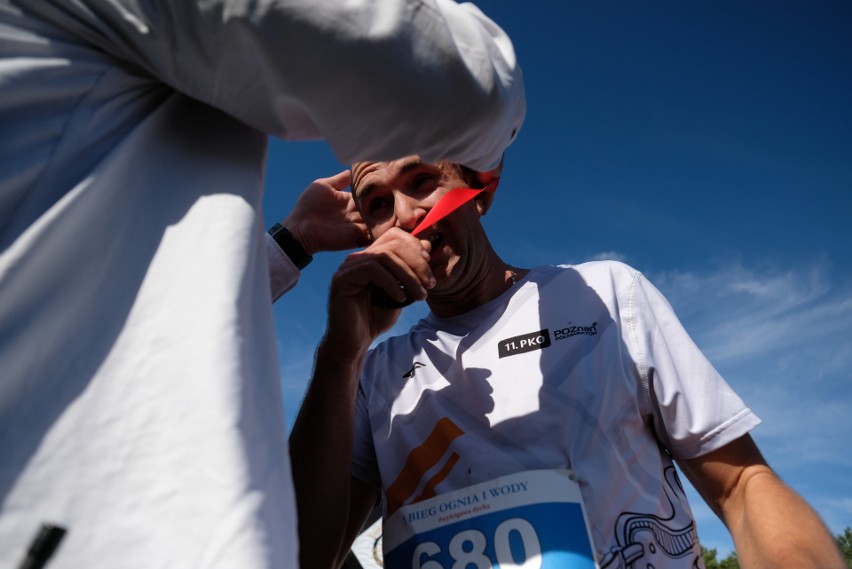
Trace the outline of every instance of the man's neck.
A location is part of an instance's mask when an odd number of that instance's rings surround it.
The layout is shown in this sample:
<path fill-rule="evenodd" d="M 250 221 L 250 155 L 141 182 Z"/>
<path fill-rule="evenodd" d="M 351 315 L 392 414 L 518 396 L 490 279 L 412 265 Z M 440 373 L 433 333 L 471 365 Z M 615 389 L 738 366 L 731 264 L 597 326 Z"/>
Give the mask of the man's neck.
<path fill-rule="evenodd" d="M 511 267 L 506 263 L 492 250 L 489 254 L 485 255 L 480 263 L 473 267 L 468 268 L 469 279 L 455 288 L 453 292 L 444 294 L 438 293 L 429 295 L 427 302 L 433 314 L 439 317 L 446 318 L 460 315 L 470 311 L 496 298 L 512 287 L 515 281 L 520 279 L 528 273 L 528 269 L 516 269 Z"/>

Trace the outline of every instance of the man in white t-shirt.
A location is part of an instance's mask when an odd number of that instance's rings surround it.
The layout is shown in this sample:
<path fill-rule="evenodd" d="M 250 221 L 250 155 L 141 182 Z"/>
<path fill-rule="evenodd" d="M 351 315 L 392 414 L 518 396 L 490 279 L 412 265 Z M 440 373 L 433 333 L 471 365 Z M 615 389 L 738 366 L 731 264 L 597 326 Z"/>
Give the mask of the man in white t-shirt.
<path fill-rule="evenodd" d="M 268 135 L 290 140 L 325 139 L 341 162 L 398 157 L 414 152 L 458 161 L 485 172 L 497 165 L 525 115 L 522 78 L 509 37 L 474 6 L 445 0 L 384 0 L 380 3 L 327 0 L 0 0 L 0 431 L 0 567 L 19 565 L 42 524 L 59 525 L 68 532 L 50 563 L 51 569 L 114 567 L 294 568 L 297 564 L 295 514 L 273 326 L 261 202 Z M 296 269 L 319 244 L 290 247 L 296 263 L 274 282 L 293 282 Z M 273 237 L 286 248 L 299 241 L 300 226 L 283 224 Z M 336 190 L 348 183 L 348 173 L 335 177 Z"/>
<path fill-rule="evenodd" d="M 466 169 L 449 163 L 431 164 L 413 156 L 390 162 L 357 164 L 353 169 L 353 196 L 373 239 L 370 247 L 350 255 L 332 278 L 327 331 L 317 351 L 315 373 L 290 439 L 302 538 L 311 544 L 326 535 L 322 548 L 303 547 L 303 562 L 317 568 L 338 565 L 373 507 L 381 502 L 389 566 L 491 566 L 494 561 L 533 552 L 548 561 L 545 536 L 567 543 L 588 536 L 588 559 L 601 567 L 700 567 L 702 563 L 694 520 L 674 467 L 675 461 L 730 529 L 743 567 L 844 567 L 830 535 L 813 510 L 771 471 L 748 433 L 759 422 L 689 339 L 666 300 L 640 273 L 622 263 L 604 262 L 520 269 L 503 261 L 492 248 L 480 222 L 494 193 L 455 187 L 482 188 L 483 182 Z M 395 301 L 426 300 L 432 312 L 405 335 L 390 339 L 368 352 L 373 340 L 397 320 L 400 308 L 378 303 L 381 293 Z M 536 512 L 563 489 L 576 488 L 586 516 L 571 530 L 564 518 L 499 517 L 507 512 Z M 538 486 L 538 501 L 506 502 L 508 494 L 523 494 L 534 480 Z M 437 527 L 466 519 L 441 543 Z M 458 198 L 454 212 L 429 218 L 466 191 L 469 202 Z M 429 518 L 428 539 L 413 529 Z M 389 534 L 411 536 L 391 544 Z"/>

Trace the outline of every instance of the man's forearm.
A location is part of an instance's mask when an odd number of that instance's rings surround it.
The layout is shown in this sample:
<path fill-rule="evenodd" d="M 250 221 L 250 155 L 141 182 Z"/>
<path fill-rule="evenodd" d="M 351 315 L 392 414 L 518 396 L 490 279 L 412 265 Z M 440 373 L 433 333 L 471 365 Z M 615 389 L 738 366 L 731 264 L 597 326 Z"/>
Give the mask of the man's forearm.
<path fill-rule="evenodd" d="M 358 378 L 362 358 L 341 358 L 329 344 L 323 342 L 317 350 L 314 374 L 290 437 L 290 449 L 298 513 L 301 567 L 334 567 L 340 552 L 348 518 L 353 427 Z"/>
<path fill-rule="evenodd" d="M 768 470 L 750 475 L 742 489 L 737 512 L 725 513 L 735 543 L 740 563 L 744 569 L 772 567 L 798 569 L 846 569 L 845 564 L 829 532 L 816 513 L 798 494 L 780 480 L 772 471 Z"/>

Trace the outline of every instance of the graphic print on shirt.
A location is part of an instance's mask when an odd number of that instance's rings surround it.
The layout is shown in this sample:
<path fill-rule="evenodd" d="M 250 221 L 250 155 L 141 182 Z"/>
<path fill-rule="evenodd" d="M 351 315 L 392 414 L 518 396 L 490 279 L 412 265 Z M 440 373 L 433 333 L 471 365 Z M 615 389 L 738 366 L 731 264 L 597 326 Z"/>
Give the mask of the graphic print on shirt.
<path fill-rule="evenodd" d="M 415 361 L 412 366 L 410 370 L 401 376 L 401 379 L 410 379 L 414 377 L 417 369 L 421 367 L 425 367 L 425 364 Z"/>
<path fill-rule="evenodd" d="M 601 569 L 635 569 L 665 565 L 657 560 L 661 558 L 682 558 L 693 555 L 691 567 L 697 569 L 701 567 L 701 557 L 698 552 L 694 521 L 679 505 L 686 502 L 686 497 L 673 465 L 664 470 L 665 482 L 664 489 L 672 512 L 666 519 L 655 515 L 630 512 L 623 512 L 617 519 L 614 530 L 617 545 L 604 555 L 600 562 Z"/>
<path fill-rule="evenodd" d="M 550 346 L 551 344 L 550 334 L 548 329 L 543 329 L 537 331 L 504 339 L 498 342 L 498 358 L 502 358 L 537 350 L 541 350 Z"/>
<path fill-rule="evenodd" d="M 554 337 L 557 341 L 580 335 L 587 336 L 596 336 L 598 333 L 598 322 L 594 322 L 589 325 L 575 325 L 570 321 L 567 326 L 554 330 Z"/>
<path fill-rule="evenodd" d="M 387 515 L 389 516 L 406 503 L 415 503 L 435 496 L 435 487 L 447 477 L 459 459 L 459 455 L 452 451 L 437 472 L 425 481 L 419 494 L 415 495 L 427 473 L 437 466 L 441 460 L 447 453 L 452 442 L 465 432 L 448 418 L 444 417 L 438 421 L 426 440 L 409 453 L 399 474 L 386 490 Z"/>

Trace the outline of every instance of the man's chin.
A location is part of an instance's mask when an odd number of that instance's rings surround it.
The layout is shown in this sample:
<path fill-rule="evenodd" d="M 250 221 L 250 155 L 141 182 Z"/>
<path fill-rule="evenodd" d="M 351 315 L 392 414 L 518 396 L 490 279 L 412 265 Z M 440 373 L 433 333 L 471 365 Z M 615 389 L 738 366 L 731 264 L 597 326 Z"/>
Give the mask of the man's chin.
<path fill-rule="evenodd" d="M 428 290 L 427 301 L 436 300 L 447 300 L 451 298 L 459 292 L 458 288 L 451 279 L 433 272 L 437 282 L 436 286 Z"/>

